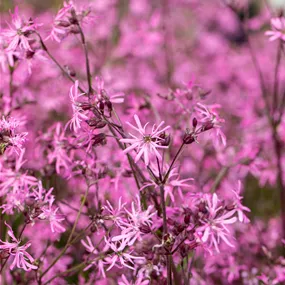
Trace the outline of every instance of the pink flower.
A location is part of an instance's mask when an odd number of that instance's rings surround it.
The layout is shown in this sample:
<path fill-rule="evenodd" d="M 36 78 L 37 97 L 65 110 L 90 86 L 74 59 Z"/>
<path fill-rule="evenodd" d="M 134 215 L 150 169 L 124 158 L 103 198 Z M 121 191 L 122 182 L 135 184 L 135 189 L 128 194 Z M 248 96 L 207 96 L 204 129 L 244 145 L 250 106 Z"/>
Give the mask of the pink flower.
<path fill-rule="evenodd" d="M 16 153 L 19 154 L 19 152 L 18 151 L 22 149 L 22 144 L 26 141 L 26 137 L 28 133 L 24 132 L 20 133 L 17 132 L 17 128 L 21 125 L 20 121 L 13 119 L 12 118 L 8 119 L 3 116 L 0 120 L 0 154 L 4 152 L 7 148 L 11 148 L 11 151 Z"/>
<path fill-rule="evenodd" d="M 59 175 L 60 173 L 62 168 L 66 171 L 64 172 L 69 172 L 71 164 L 72 164 L 72 158 L 68 153 L 67 151 L 68 141 L 67 139 L 60 123 L 56 123 L 55 129 L 53 126 L 54 131 L 52 141 L 51 140 L 52 149 L 49 149 L 49 152 L 47 156 L 48 162 L 52 164 L 53 163 L 55 162 L 55 165 L 56 171 Z"/>
<path fill-rule="evenodd" d="M 59 209 L 60 208 L 55 208 L 54 210 L 53 205 L 54 199 L 53 197 L 49 200 L 49 204 L 41 208 L 42 212 L 39 216 L 40 219 L 48 220 L 50 224 L 51 230 L 54 234 L 54 232 L 61 233 L 65 231 L 65 229 L 61 224 L 61 223 L 64 219 L 65 218 L 60 218 L 57 213 L 57 212 Z"/>
<path fill-rule="evenodd" d="M 70 88 L 70 91 L 69 96 L 72 104 L 73 116 L 71 120 L 67 123 L 66 128 L 69 124 L 70 125 L 70 129 L 73 129 L 76 133 L 81 128 L 81 124 L 82 120 L 87 120 L 88 118 L 89 117 L 82 112 L 84 112 L 82 108 L 81 109 L 80 104 L 77 99 L 85 93 L 78 94 L 78 88 L 79 84 L 77 80 L 74 85 Z"/>
<path fill-rule="evenodd" d="M 106 245 L 113 251 L 113 255 L 110 255 L 105 258 L 105 264 L 109 264 L 109 266 L 106 271 L 108 271 L 116 265 L 117 267 L 122 268 L 126 267 L 130 269 L 134 270 L 134 264 L 134 260 L 142 260 L 146 259 L 144 257 L 134 256 L 129 253 L 124 252 L 124 248 L 125 249 L 127 245 L 125 241 L 119 242 L 112 242 L 108 241 L 106 237 L 104 237 Z M 128 264 L 132 264 L 133 266 L 132 266 Z M 115 263 L 119 262 L 119 264 Z"/>
<path fill-rule="evenodd" d="M 146 280 L 142 274 L 141 274 L 137 277 L 135 282 L 129 282 L 124 274 L 123 274 L 120 281 L 118 281 L 118 285 L 146 285 L 150 283 L 150 280 Z"/>
<path fill-rule="evenodd" d="M 41 24 L 36 24 L 31 20 L 27 21 L 29 22 L 24 22 L 19 15 L 18 11 L 18 7 L 15 7 L 14 14 L 11 13 L 12 20 L 12 24 L 11 27 L 9 24 L 9 29 L 3 31 L 2 35 L 3 35 L 8 42 L 9 44 L 7 48 L 7 51 L 11 51 L 16 49 L 18 46 L 22 49 L 32 51 L 32 50 L 29 44 L 29 40 L 28 36 L 35 31 L 37 27 L 41 26 Z"/>
<path fill-rule="evenodd" d="M 272 18 L 271 21 L 271 26 L 272 30 L 271 31 L 267 31 L 266 30 L 265 35 L 269 36 L 269 41 L 273 41 L 279 39 L 283 41 L 285 41 L 285 17 L 281 17 L 277 18 Z"/>
<path fill-rule="evenodd" d="M 93 266 L 97 266 L 103 278 L 107 278 L 106 277 L 104 269 L 104 263 L 102 259 L 97 257 L 92 260 L 87 267 L 85 267 L 84 271 L 86 271 Z M 98 255 L 99 253 L 97 249 L 94 246 L 89 236 L 87 236 L 86 239 L 88 241 L 81 240 L 81 242 L 82 244 L 89 253 L 92 254 Z M 106 249 L 101 250 L 104 252 Z"/>
<path fill-rule="evenodd" d="M 243 198 L 244 197 L 240 196 L 241 188 L 241 181 L 238 181 L 238 187 L 236 191 L 234 190 L 232 190 L 235 196 L 235 203 L 234 201 L 235 208 L 238 214 L 238 218 L 240 222 L 249 223 L 249 220 L 243 212 L 243 211 L 250 212 L 250 209 L 247 207 L 243 206 L 241 202 Z"/>
<path fill-rule="evenodd" d="M 120 224 L 121 218 L 122 217 L 120 217 L 123 212 L 123 209 L 126 204 L 121 202 L 122 198 L 121 196 L 119 199 L 118 206 L 118 208 L 116 209 L 115 210 L 108 200 L 106 201 L 107 205 L 103 206 L 105 207 L 103 208 L 111 214 L 110 218 L 118 225 Z"/>
<path fill-rule="evenodd" d="M 165 194 L 165 199 L 169 196 L 172 202 L 175 202 L 174 190 L 178 190 L 179 195 L 183 200 L 183 196 L 182 189 L 185 188 L 192 188 L 193 186 L 188 184 L 187 182 L 195 180 L 192 178 L 180 179 L 179 175 L 180 174 L 175 172 L 175 169 L 172 169 L 164 186 Z M 159 189 L 159 185 L 158 185 L 153 181 L 150 182 L 145 184 L 144 185 L 140 190 L 142 190 L 150 186 L 157 188 L 155 189 Z M 156 166 L 151 167 L 154 173 L 157 177 L 159 176 L 159 172 Z"/>
<path fill-rule="evenodd" d="M 214 142 L 216 143 L 220 140 L 225 147 L 226 145 L 226 138 L 224 134 L 221 129 L 222 123 L 224 123 L 224 119 L 221 118 L 217 112 L 216 109 L 220 108 L 221 106 L 217 104 L 208 106 L 204 105 L 200 103 L 197 103 L 197 107 L 195 109 L 201 121 L 205 124 L 210 124 L 214 127 L 213 128 L 215 131 L 216 138 Z"/>
<path fill-rule="evenodd" d="M 128 153 L 135 148 L 138 152 L 135 158 L 135 162 L 138 162 L 142 155 L 144 156 L 144 161 L 147 166 L 150 160 L 150 155 L 154 153 L 156 157 L 161 158 L 161 156 L 157 149 L 165 149 L 169 147 L 163 146 L 158 144 L 163 141 L 162 140 L 159 135 L 160 135 L 165 131 L 170 128 L 169 126 L 162 128 L 164 129 L 159 130 L 165 122 L 161 122 L 158 126 L 153 125 L 152 129 L 150 133 L 146 131 L 146 126 L 147 128 L 148 122 L 143 128 L 139 118 L 137 115 L 133 115 L 137 125 L 136 127 L 128 122 L 126 123 L 140 134 L 136 136 L 130 133 L 131 138 L 125 138 L 120 140 L 121 142 L 126 143 L 132 144 L 124 150 L 124 153 Z"/>
<path fill-rule="evenodd" d="M 9 66 L 13 67 L 15 62 L 14 58 L 15 58 L 19 57 L 19 53 L 15 51 L 8 51 L 5 49 L 6 43 L 3 36 L 0 36 L 0 64 L 3 72 L 7 72 L 9 68 Z"/>
<path fill-rule="evenodd" d="M 53 190 L 53 188 L 51 188 L 47 191 L 43 188 L 42 183 L 43 182 L 39 181 L 37 187 L 32 189 L 32 194 L 30 196 L 35 198 L 35 201 L 38 201 L 43 204 L 47 203 L 51 200 L 54 200 L 54 196 L 50 194 Z"/>
<path fill-rule="evenodd" d="M 11 227 L 5 222 L 6 226 L 8 227 L 8 231 L 7 233 L 10 237 L 12 240 L 12 242 L 4 242 L 0 239 L 0 250 L 2 251 L 6 251 L 12 256 L 14 256 L 14 259 L 10 267 L 10 270 L 13 270 L 15 266 L 24 269 L 25 271 L 29 271 L 33 269 L 37 269 L 37 266 L 33 265 L 34 260 L 32 256 L 26 251 L 31 245 L 31 243 L 29 242 L 22 246 L 20 246 L 21 241 L 16 238 Z"/>
<path fill-rule="evenodd" d="M 26 161 L 27 160 L 23 160 L 24 152 L 25 154 L 25 149 L 23 149 L 20 154 L 16 161 L 14 170 L 8 168 L 4 168 L 3 171 L 0 168 L 0 197 L 8 193 L 8 192 L 19 193 L 17 192 L 22 192 L 28 188 L 28 187 L 33 186 L 37 184 L 37 179 L 34 177 L 29 175 L 25 172 L 21 171 L 23 165 Z"/>
<path fill-rule="evenodd" d="M 95 79 L 95 83 L 96 87 L 97 99 L 96 97 L 97 102 L 103 101 L 105 104 L 108 100 L 109 101 L 112 103 L 123 103 L 124 101 L 124 93 L 120 92 L 121 93 L 109 94 L 108 94 L 104 88 L 105 83 L 104 82 L 103 78 L 99 77 L 96 77 Z"/>
<path fill-rule="evenodd" d="M 141 227 L 146 227 L 150 229 L 150 228 L 152 224 L 151 217 L 157 213 L 151 213 L 153 206 L 149 206 L 146 211 L 143 211 L 142 208 L 139 196 L 137 196 L 137 203 L 132 202 L 132 210 L 130 213 L 129 211 L 125 209 L 126 212 L 128 216 L 128 220 L 126 221 L 122 221 L 124 220 L 119 221 L 119 226 L 120 226 L 122 230 L 121 234 L 112 238 L 112 241 L 123 241 L 123 243 L 125 243 L 129 246 L 133 245 L 136 240 L 141 240 L 141 236 L 143 232 L 141 231 Z"/>
<path fill-rule="evenodd" d="M 201 221 L 203 225 L 196 230 L 203 233 L 203 235 L 201 238 L 202 242 L 209 242 L 209 246 L 214 246 L 217 252 L 220 252 L 218 245 L 222 239 L 229 247 L 234 247 L 227 238 L 229 231 L 226 226 L 226 225 L 234 223 L 237 221 L 237 218 L 232 216 L 237 212 L 234 210 L 224 213 L 220 213 L 222 206 L 218 207 L 218 196 L 214 193 L 211 198 L 211 195 L 206 195 L 206 208 L 208 211 L 208 216 Z"/>
<path fill-rule="evenodd" d="M 67 17 L 69 13 L 73 6 L 73 4 L 65 1 L 63 5 L 63 8 L 59 10 L 54 20 L 53 26 L 49 36 L 45 39 L 47 40 L 50 39 L 59 42 L 61 41 L 62 37 L 64 37 L 69 31 L 70 24 Z"/>

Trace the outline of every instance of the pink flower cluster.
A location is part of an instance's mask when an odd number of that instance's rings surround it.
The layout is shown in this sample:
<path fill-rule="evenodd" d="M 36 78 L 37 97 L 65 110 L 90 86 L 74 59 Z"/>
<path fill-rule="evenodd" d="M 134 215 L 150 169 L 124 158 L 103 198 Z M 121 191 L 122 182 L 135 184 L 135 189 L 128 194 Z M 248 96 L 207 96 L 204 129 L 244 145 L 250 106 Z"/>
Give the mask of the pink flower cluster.
<path fill-rule="evenodd" d="M 285 282 L 285 85 L 285 21 L 282 12 L 261 1 L 135 0 L 124 1 L 116 0 L 65 0 L 60 7 L 53 7 L 52 1 L 10 1 L 11 9 L 1 12 L 0 33 L 0 63 L 1 67 L 0 96 L 0 284 L 62 285 L 67 284 L 116 284 L 123 285 L 172 284 L 221 285 L 281 284 Z"/>

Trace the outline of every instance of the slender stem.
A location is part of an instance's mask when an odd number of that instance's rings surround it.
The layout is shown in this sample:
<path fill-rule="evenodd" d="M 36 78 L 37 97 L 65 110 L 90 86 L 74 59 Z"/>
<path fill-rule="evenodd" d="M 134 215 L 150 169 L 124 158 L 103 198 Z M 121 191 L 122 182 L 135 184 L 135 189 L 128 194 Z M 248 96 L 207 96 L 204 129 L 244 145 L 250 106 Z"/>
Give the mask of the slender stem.
<path fill-rule="evenodd" d="M 166 234 L 168 230 L 167 227 L 167 221 L 166 212 L 165 197 L 164 198 L 165 194 L 164 185 L 162 184 L 159 186 L 160 190 L 160 195 L 162 208 L 163 220 L 163 231 L 164 235 Z"/>
<path fill-rule="evenodd" d="M 167 172 L 163 180 L 163 184 L 165 184 L 171 171 L 173 166 L 180 154 L 183 149 L 184 145 L 186 144 L 183 142 L 180 147 L 171 163 Z"/>
<path fill-rule="evenodd" d="M 51 278 L 46 282 L 43 285 L 49 284 L 50 282 L 59 277 L 63 275 L 74 271 L 81 270 L 86 265 L 84 260 L 84 262 L 83 262 L 72 267 L 63 272 L 60 272 Z"/>
<path fill-rule="evenodd" d="M 214 193 L 219 186 L 223 179 L 227 174 L 230 167 L 228 166 L 224 166 L 220 171 L 217 176 L 212 185 L 210 191 L 210 193 Z"/>
<path fill-rule="evenodd" d="M 89 60 L 87 44 L 85 38 L 85 36 L 81 27 L 79 23 L 79 21 L 77 25 L 78 27 L 80 32 L 81 40 L 82 44 L 84 48 L 85 60 L 86 67 L 86 71 L 88 83 L 88 97 L 90 100 L 90 96 L 92 92 L 92 78 L 90 68 L 90 64 Z"/>
<path fill-rule="evenodd" d="M 163 220 L 163 236 L 165 236 L 166 235 L 168 231 L 167 220 L 166 212 L 165 197 L 164 199 L 165 193 L 164 186 L 162 183 L 159 188 L 160 188 L 160 195 L 162 208 Z M 172 284 L 171 260 L 171 256 L 167 255 L 166 257 L 167 267 L 167 284 L 170 285 Z"/>
<path fill-rule="evenodd" d="M 37 33 L 38 36 L 43 50 L 45 51 L 50 58 L 57 66 L 68 79 L 74 83 L 75 83 L 75 79 L 70 76 L 69 74 L 60 64 L 53 56 L 48 49 L 44 43 L 40 35 L 40 34 Z M 79 85 L 78 88 L 82 93 L 86 93 L 85 92 Z"/>
<path fill-rule="evenodd" d="M 278 95 L 279 79 L 278 77 L 279 73 L 279 69 L 281 60 L 282 50 L 282 41 L 280 40 L 278 47 L 277 55 L 276 60 L 274 75 L 274 80 L 273 97 L 273 105 L 272 107 L 273 117 L 278 105 Z"/>
<path fill-rule="evenodd" d="M 12 109 L 13 105 L 13 81 L 14 67 L 9 66 L 10 75 L 9 84 L 9 88 L 10 104 L 10 109 Z"/>
<path fill-rule="evenodd" d="M 283 168 L 281 160 L 282 156 L 282 144 L 278 136 L 277 129 L 277 125 L 273 130 L 273 134 L 272 134 L 274 145 L 274 149 L 277 160 L 277 186 L 279 190 L 280 195 L 281 213 L 281 217 L 283 233 L 283 238 L 285 238 L 285 186 L 283 180 L 283 174 L 285 170 Z"/>

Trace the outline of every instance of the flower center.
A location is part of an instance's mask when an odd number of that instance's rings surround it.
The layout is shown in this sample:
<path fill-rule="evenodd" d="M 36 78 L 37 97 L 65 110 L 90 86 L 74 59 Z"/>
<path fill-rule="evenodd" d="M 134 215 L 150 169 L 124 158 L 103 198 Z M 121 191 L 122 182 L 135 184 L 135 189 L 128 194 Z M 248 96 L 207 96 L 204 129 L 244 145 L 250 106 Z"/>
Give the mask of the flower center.
<path fill-rule="evenodd" d="M 152 139 L 151 135 L 147 135 L 143 137 L 144 142 L 146 143 L 150 143 L 152 140 Z"/>

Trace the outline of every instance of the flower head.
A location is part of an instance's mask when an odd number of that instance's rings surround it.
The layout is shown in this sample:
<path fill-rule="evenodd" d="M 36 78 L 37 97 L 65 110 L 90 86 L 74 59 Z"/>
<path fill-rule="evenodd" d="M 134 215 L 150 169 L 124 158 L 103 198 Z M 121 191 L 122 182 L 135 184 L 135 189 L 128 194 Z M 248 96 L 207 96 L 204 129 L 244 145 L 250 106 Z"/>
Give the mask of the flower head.
<path fill-rule="evenodd" d="M 146 258 L 132 255 L 131 254 L 124 251 L 127 245 L 125 241 L 119 242 L 114 242 L 108 241 L 106 237 L 104 237 L 106 245 L 110 247 L 108 248 L 113 251 L 113 254 L 105 258 L 105 264 L 109 264 L 109 267 L 107 268 L 107 272 L 108 271 L 113 267 L 116 265 L 117 267 L 122 268 L 126 267 L 130 269 L 134 270 L 134 260 L 143 260 Z M 119 264 L 116 263 L 119 262 Z"/>
<path fill-rule="evenodd" d="M 52 233 L 53 232 L 61 233 L 65 231 L 65 229 L 61 224 L 61 222 L 65 219 L 61 217 L 57 214 L 59 208 L 54 208 L 53 206 L 54 198 L 52 197 L 49 201 L 48 205 L 44 206 L 41 208 L 42 212 L 39 216 L 40 219 L 44 219 L 49 221 Z"/>
<path fill-rule="evenodd" d="M 127 124 L 139 134 L 136 136 L 130 133 L 131 138 L 127 138 L 119 140 L 124 143 L 130 143 L 131 145 L 124 150 L 124 153 L 127 153 L 134 149 L 137 150 L 137 154 L 135 158 L 135 162 L 138 162 L 143 155 L 145 164 L 148 165 L 150 160 L 150 155 L 153 154 L 157 157 L 161 159 L 161 156 L 157 149 L 164 149 L 168 147 L 159 144 L 164 140 L 159 136 L 165 131 L 170 128 L 169 126 L 163 127 L 165 128 L 159 129 L 163 126 L 164 122 L 162 122 L 157 126 L 153 125 L 151 132 L 147 132 L 146 128 L 147 128 L 148 123 L 143 127 L 138 116 L 136 114 L 134 117 L 137 127 L 129 123 Z"/>
<path fill-rule="evenodd" d="M 22 49 L 32 51 L 31 46 L 30 48 L 29 40 L 28 36 L 35 31 L 37 27 L 41 26 L 41 24 L 35 24 L 32 20 L 26 21 L 28 22 L 23 21 L 18 12 L 18 7 L 16 7 L 14 11 L 14 13 L 11 13 L 12 21 L 11 25 L 9 25 L 9 29 L 4 30 L 2 34 L 7 41 L 8 43 L 7 51 L 11 51 L 15 50 L 18 46 Z"/>
<path fill-rule="evenodd" d="M 223 122 L 224 124 L 224 119 L 221 118 L 216 110 L 220 108 L 221 106 L 217 104 L 209 106 L 204 105 L 200 103 L 197 103 L 197 107 L 195 109 L 201 121 L 202 122 L 206 125 L 211 125 L 211 126 L 215 131 L 215 133 L 216 137 L 214 142 L 216 143 L 220 140 L 225 147 L 226 145 L 226 138 L 224 134 L 221 129 L 222 125 Z"/>
<path fill-rule="evenodd" d="M 88 118 L 88 116 L 84 114 L 84 112 L 81 106 L 80 107 L 80 102 L 78 101 L 79 97 L 83 95 L 84 93 L 79 94 L 78 91 L 79 84 L 78 81 L 75 81 L 75 84 L 70 88 L 70 92 L 69 95 L 72 105 L 73 115 L 72 119 L 68 122 L 66 126 L 70 125 L 70 128 L 74 130 L 76 133 L 81 128 L 81 124 L 82 120 L 87 120 Z"/>
<path fill-rule="evenodd" d="M 25 271 L 29 271 L 33 269 L 37 269 L 37 266 L 33 265 L 34 260 L 32 256 L 26 251 L 31 245 L 30 241 L 24 245 L 20 246 L 21 241 L 16 238 L 11 227 L 7 224 L 5 223 L 8 228 L 8 232 L 7 233 L 10 237 L 12 241 L 10 242 L 5 242 L 1 240 L 0 241 L 0 253 L 1 251 L 5 251 L 10 254 L 9 255 L 14 257 L 14 259 L 10 267 L 10 270 L 13 270 L 15 266 L 16 266 L 25 270 Z"/>
<path fill-rule="evenodd" d="M 206 208 L 208 213 L 205 218 L 202 219 L 202 225 L 196 230 L 203 233 L 201 240 L 205 243 L 205 242 L 209 242 L 209 246 L 214 246 L 217 252 L 220 252 L 218 245 L 222 239 L 229 247 L 234 247 L 227 238 L 229 231 L 226 225 L 234 223 L 237 221 L 237 218 L 233 216 L 235 214 L 235 210 L 224 212 L 223 213 L 222 206 L 218 206 L 218 197 L 215 193 L 212 196 L 207 194 L 205 200 L 206 204 Z"/>
<path fill-rule="evenodd" d="M 285 17 L 281 17 L 277 18 L 272 18 L 271 21 L 271 26 L 272 30 L 271 31 L 267 31 L 266 30 L 265 35 L 269 36 L 269 41 L 273 41 L 279 39 L 283 41 L 285 41 Z"/>

